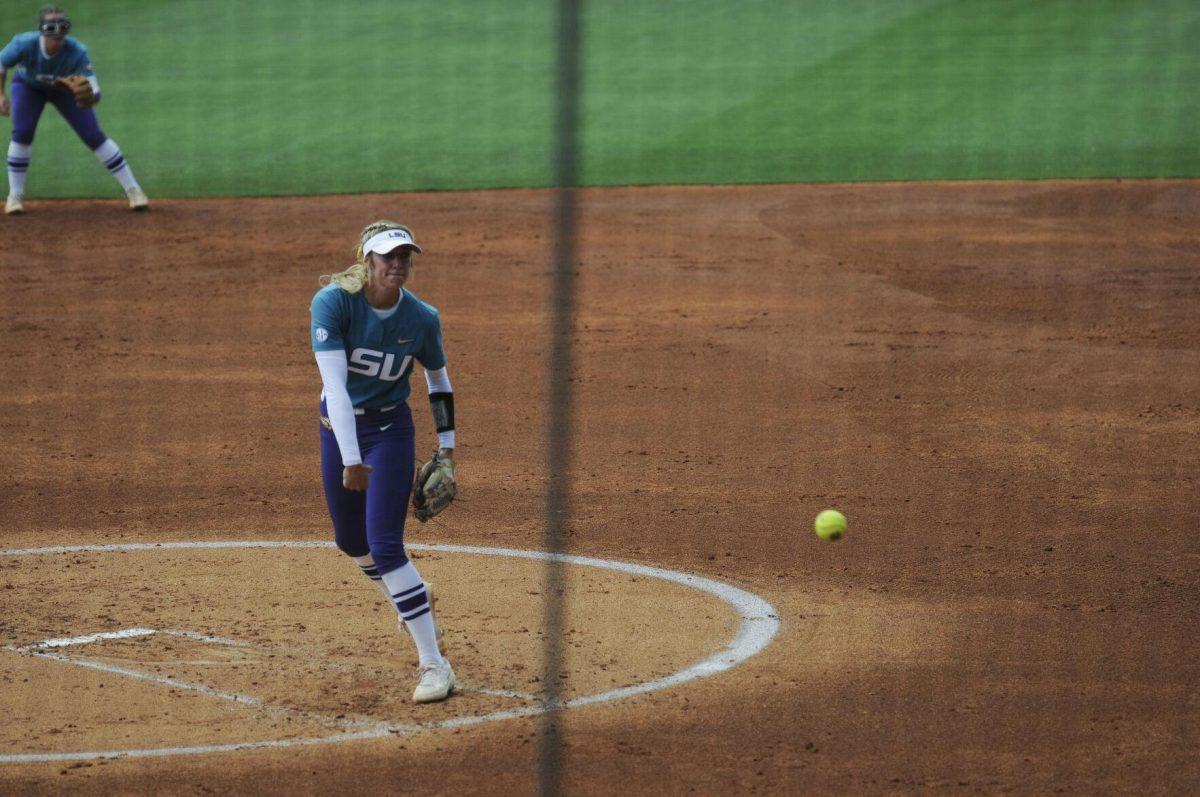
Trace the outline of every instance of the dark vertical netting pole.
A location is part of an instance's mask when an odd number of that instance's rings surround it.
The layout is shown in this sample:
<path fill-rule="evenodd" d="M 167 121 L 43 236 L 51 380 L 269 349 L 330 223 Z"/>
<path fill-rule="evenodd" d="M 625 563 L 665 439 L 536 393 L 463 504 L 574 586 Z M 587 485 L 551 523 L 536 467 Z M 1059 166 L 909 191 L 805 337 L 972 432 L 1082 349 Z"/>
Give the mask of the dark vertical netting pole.
<path fill-rule="evenodd" d="M 554 152 L 554 170 L 556 183 L 551 343 L 549 370 L 548 488 L 545 549 L 553 554 L 566 553 L 570 479 L 572 332 L 573 325 L 576 234 L 575 186 L 577 181 L 577 138 L 580 79 L 580 13 L 582 0 L 558 0 L 557 111 Z M 560 705 L 562 698 L 563 639 L 566 596 L 562 563 L 551 557 L 546 564 L 544 602 L 543 698 L 551 709 L 542 715 L 539 739 L 539 791 L 542 796 L 560 795 L 564 763 Z"/>

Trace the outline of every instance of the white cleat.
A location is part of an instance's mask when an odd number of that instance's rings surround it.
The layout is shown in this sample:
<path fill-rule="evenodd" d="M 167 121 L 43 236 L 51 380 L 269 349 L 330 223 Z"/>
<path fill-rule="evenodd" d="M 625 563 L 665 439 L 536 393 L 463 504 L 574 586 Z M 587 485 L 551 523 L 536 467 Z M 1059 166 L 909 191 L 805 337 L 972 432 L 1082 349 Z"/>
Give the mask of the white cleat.
<path fill-rule="evenodd" d="M 9 195 L 6 202 L 5 211 L 6 215 L 18 215 L 24 213 L 23 197 L 15 195 Z"/>
<path fill-rule="evenodd" d="M 455 684 L 455 675 L 449 662 L 445 659 L 440 663 L 423 665 L 419 670 L 419 680 L 412 697 L 414 703 L 423 703 L 434 702 L 446 699 L 452 691 Z"/>
<path fill-rule="evenodd" d="M 144 191 L 139 188 L 134 188 L 127 191 L 130 209 L 136 211 L 142 211 L 148 209 L 149 204 L 149 200 Z"/>

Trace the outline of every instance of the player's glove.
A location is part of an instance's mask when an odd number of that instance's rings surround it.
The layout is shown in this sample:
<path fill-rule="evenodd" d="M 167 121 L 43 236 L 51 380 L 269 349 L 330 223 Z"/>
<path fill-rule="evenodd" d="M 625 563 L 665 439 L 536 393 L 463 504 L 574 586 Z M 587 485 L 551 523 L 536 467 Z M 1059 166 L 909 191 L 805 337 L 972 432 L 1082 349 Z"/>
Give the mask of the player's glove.
<path fill-rule="evenodd" d="M 95 93 L 89 79 L 81 75 L 72 75 L 72 76 L 56 78 L 53 85 L 57 88 L 68 92 L 74 96 L 77 106 L 83 109 L 92 108 L 98 101 L 98 97 Z"/>
<path fill-rule="evenodd" d="M 422 524 L 437 515 L 451 503 L 456 495 L 456 486 L 453 462 L 450 457 L 436 451 L 430 459 L 418 468 L 412 492 L 412 500 L 414 508 L 414 515 Z"/>

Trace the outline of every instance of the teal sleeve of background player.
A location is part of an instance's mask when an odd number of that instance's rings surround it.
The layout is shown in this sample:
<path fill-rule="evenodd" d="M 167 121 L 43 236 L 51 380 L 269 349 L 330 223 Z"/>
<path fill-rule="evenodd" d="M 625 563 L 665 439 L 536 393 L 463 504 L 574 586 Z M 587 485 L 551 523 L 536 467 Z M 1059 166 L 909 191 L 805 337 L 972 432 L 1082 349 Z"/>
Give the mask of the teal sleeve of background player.
<path fill-rule="evenodd" d="M 73 74 L 81 74 L 88 77 L 93 77 L 95 74 L 91 61 L 89 52 L 85 46 L 80 46 L 78 65 Z"/>
<path fill-rule="evenodd" d="M 443 338 L 439 315 L 433 311 L 431 327 L 425 334 L 421 348 L 417 355 L 417 359 L 426 370 L 438 370 L 446 366 L 446 360 L 443 349 Z"/>
<path fill-rule="evenodd" d="M 22 56 L 19 36 L 15 36 L 0 52 L 0 66 L 6 71 L 10 70 L 20 62 Z"/>
<path fill-rule="evenodd" d="M 313 352 L 344 350 L 344 338 L 346 323 L 338 294 L 340 289 L 331 290 L 327 288 L 317 292 L 312 301 L 310 311 L 311 317 L 310 336 Z"/>

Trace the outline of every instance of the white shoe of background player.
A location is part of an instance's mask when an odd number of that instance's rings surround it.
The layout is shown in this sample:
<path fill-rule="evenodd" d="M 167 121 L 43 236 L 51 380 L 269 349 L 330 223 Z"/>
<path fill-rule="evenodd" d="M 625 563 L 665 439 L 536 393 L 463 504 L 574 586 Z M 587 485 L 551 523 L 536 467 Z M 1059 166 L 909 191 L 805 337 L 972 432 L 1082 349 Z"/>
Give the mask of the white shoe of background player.
<path fill-rule="evenodd" d="M 23 197 L 10 194 L 7 198 L 5 212 L 8 215 L 16 215 L 24 213 Z"/>
<path fill-rule="evenodd" d="M 141 211 L 147 209 L 149 205 L 149 199 L 142 189 L 138 188 L 132 188 L 127 191 L 127 195 L 130 209 L 137 211 Z"/>

